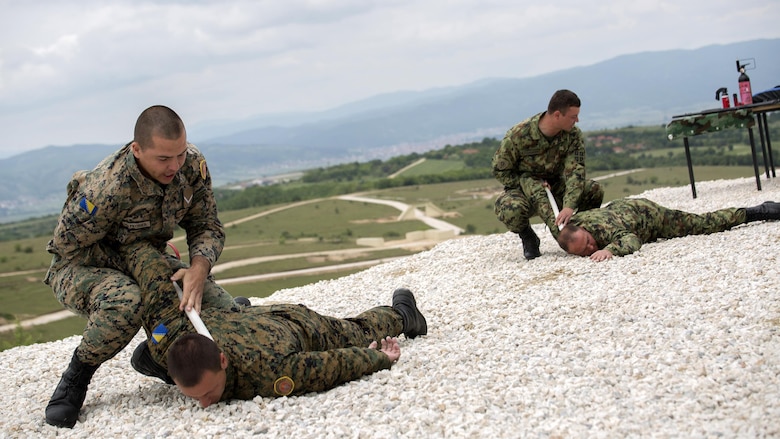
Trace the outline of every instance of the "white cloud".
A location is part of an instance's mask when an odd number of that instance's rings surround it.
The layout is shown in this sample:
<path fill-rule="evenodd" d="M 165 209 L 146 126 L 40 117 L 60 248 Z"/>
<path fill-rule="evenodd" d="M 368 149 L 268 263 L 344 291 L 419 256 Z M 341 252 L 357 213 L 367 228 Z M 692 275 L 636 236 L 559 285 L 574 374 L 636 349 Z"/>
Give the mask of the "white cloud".
<path fill-rule="evenodd" d="M 49 56 L 70 59 L 75 55 L 78 49 L 78 36 L 73 34 L 67 34 L 61 36 L 52 44 L 48 46 L 32 48 L 32 52 L 40 57 L 44 58 Z"/>
<path fill-rule="evenodd" d="M 378 93 L 462 84 L 487 77 L 523 77 L 604 60 L 621 54 L 677 48 L 694 48 L 706 45 L 780 36 L 775 20 L 780 14 L 780 1 L 742 0 L 738 5 L 729 0 L 666 1 L 574 0 L 547 2 L 520 0 L 301 0 L 154 1 L 38 0 L 31 2 L 0 0 L 0 129 L 0 156 L 52 144 L 125 141 L 137 112 L 154 103 L 166 103 L 185 116 L 187 124 L 215 119 L 242 118 L 253 114 L 325 109 Z"/>

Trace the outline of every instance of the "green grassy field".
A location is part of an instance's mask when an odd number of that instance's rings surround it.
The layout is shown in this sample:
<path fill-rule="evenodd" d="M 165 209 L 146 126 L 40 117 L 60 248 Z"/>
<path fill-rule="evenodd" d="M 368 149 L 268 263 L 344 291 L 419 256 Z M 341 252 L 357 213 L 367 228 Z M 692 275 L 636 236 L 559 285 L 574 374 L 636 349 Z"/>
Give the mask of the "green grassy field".
<path fill-rule="evenodd" d="M 227 242 L 219 263 L 223 263 L 262 256 L 291 255 L 288 259 L 262 262 L 217 273 L 217 279 L 328 266 L 342 263 L 408 255 L 408 251 L 366 249 L 348 257 L 326 256 L 324 252 L 356 248 L 355 241 L 361 237 L 383 237 L 385 241 L 402 240 L 407 232 L 428 229 L 420 221 L 396 221 L 400 211 L 387 206 L 361 202 L 328 199 L 302 203 L 292 208 L 274 211 L 283 205 L 221 213 L 220 218 L 225 224 L 259 214 L 256 218 L 226 228 Z M 51 258 L 45 250 L 48 237 L 0 243 L 0 292 L 0 323 L 10 323 L 63 309 L 42 281 Z M 430 203 L 447 213 L 443 219 L 475 234 L 503 233 L 506 229 L 493 214 L 493 201 L 502 188 L 494 179 L 402 187 L 371 192 L 363 196 L 399 201 L 420 207 Z M 688 186 L 688 176 L 686 167 L 648 169 L 602 180 L 605 190 L 605 202 L 659 187 Z M 325 279 L 337 278 L 360 270 L 351 270 L 231 285 L 225 288 L 232 294 L 253 297 L 264 297 L 279 289 L 296 287 Z M 84 321 L 75 317 L 66 321 L 39 326 L 16 334 L 12 332 L 0 333 L 0 340 L 6 348 L 16 342 L 40 342 L 54 340 L 81 333 Z M 693 167 L 697 181 L 753 177 L 753 167 Z M 181 251 L 187 246 L 182 240 L 176 244 Z M 590 177 L 600 177 L 607 173 L 592 173 Z"/>
<path fill-rule="evenodd" d="M 721 151 L 725 155 L 737 156 L 738 155 L 748 155 L 751 153 L 749 144 L 737 144 L 730 147 L 724 146 L 720 146 L 714 147 L 710 146 L 704 147 L 691 147 L 691 154 L 694 155 L 697 149 L 709 149 L 711 148 L 715 151 Z M 638 153 L 631 153 L 631 157 L 662 157 L 680 153 L 680 147 L 671 147 L 669 148 L 655 149 Z M 757 145 L 758 151 L 760 155 L 760 145 Z"/>
<path fill-rule="evenodd" d="M 659 187 L 668 187 L 689 186 L 689 180 L 687 168 L 683 167 L 670 167 L 666 168 L 650 168 L 627 175 L 612 178 L 601 181 L 605 189 L 605 202 L 635 194 Z M 734 167 L 728 166 L 698 167 L 694 166 L 693 170 L 696 182 L 723 179 L 754 177 L 753 167 Z M 608 173 L 594 173 L 591 177 L 595 178 Z"/>
<path fill-rule="evenodd" d="M 402 176 L 434 175 L 449 171 L 461 170 L 465 168 L 465 164 L 459 160 L 438 160 L 428 159 L 423 162 L 413 167 L 412 167 L 400 174 Z"/>
<path fill-rule="evenodd" d="M 75 316 L 44 325 L 40 325 L 24 329 L 20 327 L 13 331 L 3 332 L 0 333 L 0 351 L 17 346 L 59 340 L 72 335 L 80 335 L 85 327 L 86 319 Z"/>
<path fill-rule="evenodd" d="M 363 270 L 358 269 L 356 270 L 346 270 L 337 272 L 314 275 L 309 275 L 279 278 L 271 280 L 240 284 L 232 284 L 227 287 L 233 296 L 256 297 L 267 297 L 277 291 L 312 284 L 321 281 L 335 279 L 356 273 Z"/>
<path fill-rule="evenodd" d="M 6 273 L 16 271 L 39 269 L 47 269 L 52 257 L 46 251 L 46 245 L 51 237 L 41 237 L 39 238 L 0 242 L 0 269 L 0 273 Z"/>

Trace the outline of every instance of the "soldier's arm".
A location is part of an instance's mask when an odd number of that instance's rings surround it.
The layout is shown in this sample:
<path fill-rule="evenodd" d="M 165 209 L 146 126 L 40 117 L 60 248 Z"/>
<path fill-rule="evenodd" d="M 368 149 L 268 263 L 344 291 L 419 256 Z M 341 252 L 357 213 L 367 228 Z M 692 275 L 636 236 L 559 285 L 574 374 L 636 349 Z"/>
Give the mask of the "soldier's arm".
<path fill-rule="evenodd" d="M 83 176 L 80 182 L 76 180 L 74 175 L 74 179 L 69 185 L 69 194 L 55 228 L 51 244 L 52 250 L 68 261 L 77 261 L 85 262 L 89 260 L 89 256 L 92 251 L 92 246 L 104 238 L 112 226 L 118 208 L 117 203 L 110 202 L 114 197 L 110 195 L 111 186 L 102 184 L 92 185 L 84 183 Z"/>
<path fill-rule="evenodd" d="M 611 241 L 604 249 L 607 250 L 616 256 L 624 256 L 638 251 L 642 245 L 641 239 L 636 235 L 632 233 L 626 233 L 615 237 Z"/>
<path fill-rule="evenodd" d="M 498 150 L 495 153 L 492 160 L 492 172 L 497 181 L 505 187 L 519 187 L 519 175 L 516 169 L 517 165 L 516 148 L 508 134 L 503 139 Z"/>
<path fill-rule="evenodd" d="M 534 203 L 539 205 L 540 209 L 544 209 L 545 203 L 541 203 L 535 200 L 546 200 L 546 196 L 541 179 L 535 178 L 531 172 L 523 167 L 520 149 L 513 139 L 512 130 L 503 139 L 500 147 L 494 155 L 492 162 L 494 177 L 506 188 L 520 188 L 526 196 L 533 200 Z M 546 208 L 549 212 L 548 216 L 552 216 L 552 210 L 548 205 Z"/>
<path fill-rule="evenodd" d="M 181 227 L 186 231 L 189 251 L 191 261 L 194 256 L 203 256 L 209 263 L 209 269 L 217 261 L 224 247 L 225 237 L 224 227 L 218 218 L 217 204 L 212 189 L 212 182 L 205 159 L 195 147 L 191 146 L 188 152 L 188 159 L 185 165 L 189 168 L 182 171 L 193 189 L 192 200 L 188 211 L 180 223 Z"/>
<path fill-rule="evenodd" d="M 585 149 L 584 140 L 581 133 L 578 128 L 575 128 L 576 132 L 572 133 L 572 143 L 566 156 L 564 162 L 564 174 L 566 190 L 564 194 L 563 203 L 564 208 L 568 207 L 575 210 L 578 208 L 577 203 L 582 193 L 584 186 L 586 177 L 585 162 Z"/>

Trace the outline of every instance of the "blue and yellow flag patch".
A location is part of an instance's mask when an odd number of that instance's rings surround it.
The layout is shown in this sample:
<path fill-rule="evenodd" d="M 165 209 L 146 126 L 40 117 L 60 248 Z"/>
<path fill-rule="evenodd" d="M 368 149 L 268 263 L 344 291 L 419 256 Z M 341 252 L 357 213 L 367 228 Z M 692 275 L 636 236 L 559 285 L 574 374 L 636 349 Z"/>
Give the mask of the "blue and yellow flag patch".
<path fill-rule="evenodd" d="M 92 216 L 94 216 L 97 210 L 97 206 L 96 206 L 90 201 L 85 197 L 83 197 L 80 202 L 79 204 L 82 209 Z"/>
<path fill-rule="evenodd" d="M 151 340 L 154 345 L 160 343 L 163 338 L 167 335 L 168 331 L 164 324 L 160 323 L 152 332 Z"/>

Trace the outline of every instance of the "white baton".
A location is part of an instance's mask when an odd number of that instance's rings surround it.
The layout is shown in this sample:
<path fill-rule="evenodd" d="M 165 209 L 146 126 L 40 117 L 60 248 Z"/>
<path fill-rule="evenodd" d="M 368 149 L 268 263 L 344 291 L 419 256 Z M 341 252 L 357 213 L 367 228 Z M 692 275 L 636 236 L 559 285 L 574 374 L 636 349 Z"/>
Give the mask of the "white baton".
<path fill-rule="evenodd" d="M 546 185 L 544 188 L 547 194 L 548 199 L 550 203 L 556 219 L 559 214 L 559 210 L 556 202 L 550 190 Z M 559 230 L 563 229 L 563 225 L 558 225 Z"/>
<path fill-rule="evenodd" d="M 197 332 L 202 335 L 207 337 L 213 341 L 214 340 L 210 333 L 203 322 L 198 313 L 193 308 L 187 312 L 185 307 L 185 312 L 187 316 L 193 325 Z M 183 291 L 175 281 L 173 284 L 181 302 L 183 299 Z"/>

